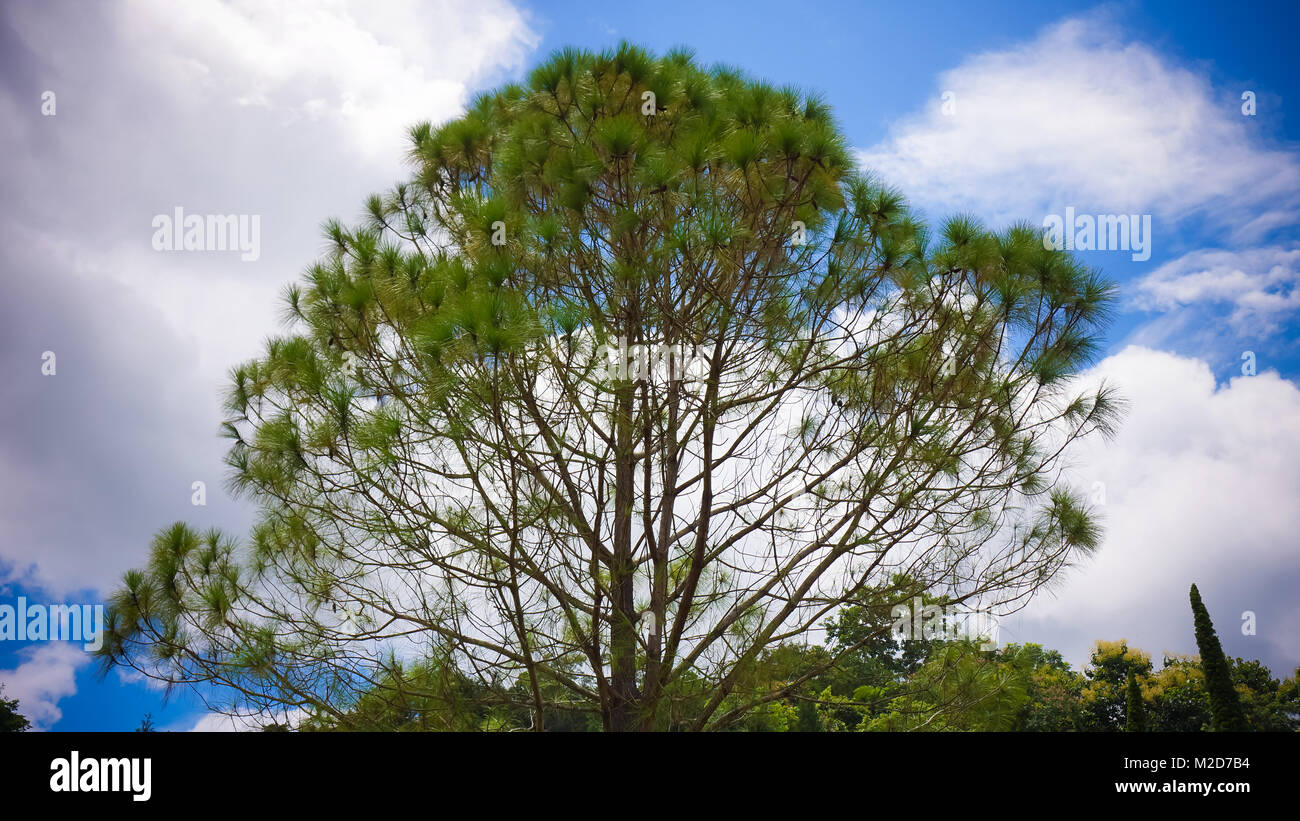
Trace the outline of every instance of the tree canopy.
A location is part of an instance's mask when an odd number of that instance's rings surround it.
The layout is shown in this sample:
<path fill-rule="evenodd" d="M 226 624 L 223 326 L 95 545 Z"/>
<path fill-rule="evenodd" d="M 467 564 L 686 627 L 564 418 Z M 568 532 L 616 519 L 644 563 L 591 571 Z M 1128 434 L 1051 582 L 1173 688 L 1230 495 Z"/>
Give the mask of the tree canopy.
<path fill-rule="evenodd" d="M 731 728 L 765 711 L 880 637 L 844 626 L 800 674 L 773 688 L 749 687 L 765 661 L 870 590 L 872 607 L 904 605 L 921 592 L 944 607 L 1015 608 L 1100 538 L 1097 522 L 1061 476 L 1062 456 L 1077 438 L 1113 429 L 1118 404 L 1110 389 L 1078 387 L 1115 294 L 1112 284 L 1024 224 L 996 233 L 963 216 L 931 229 L 910 212 L 902 196 L 857 168 L 827 104 L 815 95 L 763 83 L 727 67 L 700 67 L 685 50 L 656 56 L 627 44 L 602 54 L 563 50 L 518 83 L 478 97 L 459 119 L 410 129 L 411 179 L 368 201 L 360 224 L 327 223 L 328 251 L 284 297 L 287 332 L 232 372 L 227 403 L 231 486 L 260 505 L 260 519 L 246 540 L 177 523 L 157 533 L 144 568 L 127 574 L 111 605 L 104 656 L 171 683 L 219 684 L 231 711 L 302 711 L 336 723 L 381 702 L 420 711 L 477 693 L 500 715 L 526 714 L 533 729 L 580 723 L 610 730 Z"/>

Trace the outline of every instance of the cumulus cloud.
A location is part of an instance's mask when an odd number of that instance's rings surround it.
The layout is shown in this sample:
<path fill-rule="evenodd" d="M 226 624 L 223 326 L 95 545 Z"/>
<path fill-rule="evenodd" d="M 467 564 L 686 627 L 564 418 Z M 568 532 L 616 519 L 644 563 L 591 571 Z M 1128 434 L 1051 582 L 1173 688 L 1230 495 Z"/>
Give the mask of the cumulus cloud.
<path fill-rule="evenodd" d="M 1100 481 L 1105 503 L 1097 506 L 1106 527 L 1104 545 L 1095 558 L 1071 572 L 1053 594 L 1040 597 L 1000 638 L 1011 641 L 1037 641 L 1062 650 L 1076 664 L 1084 663 L 1093 640 L 1125 638 L 1158 656 L 1162 651 L 1196 653 L 1188 597 L 1188 587 L 1196 582 L 1209 605 L 1227 653 L 1268 662 L 1278 674 L 1289 674 L 1300 660 L 1300 605 L 1293 592 L 1300 587 L 1300 474 L 1300 388 L 1270 371 L 1217 384 L 1207 362 L 1133 345 L 1099 363 L 1084 379 L 1111 381 L 1132 405 L 1115 441 L 1090 443 L 1076 454 L 1075 480 L 1086 489 Z M 1241 635 L 1241 615 L 1247 610 L 1257 613 L 1258 634 Z"/>
<path fill-rule="evenodd" d="M 234 716 L 218 713 L 206 713 L 193 721 L 176 729 L 189 732 L 247 732 L 260 731 L 263 726 L 273 721 L 293 727 L 297 726 L 301 720 L 307 716 L 307 711 L 300 709 L 295 709 L 278 716 Z"/>
<path fill-rule="evenodd" d="M 860 153 L 863 164 L 908 193 L 920 205 L 946 211 L 969 210 L 997 223 L 1058 213 L 1068 204 L 1097 213 L 1149 213 L 1169 221 L 1201 213 L 1235 236 L 1248 239 L 1295 220 L 1300 184 L 1300 163 L 1295 154 L 1268 146 L 1258 135 L 1252 119 L 1241 114 L 1240 90 L 1216 89 L 1204 75 L 1184 68 L 1145 44 L 1128 41 L 1104 15 L 1062 21 L 1020 46 L 973 56 L 940 76 L 932 106 L 900 122 L 883 142 Z"/>
<path fill-rule="evenodd" d="M 146 46 L 146 58 L 182 92 L 196 87 L 241 106 L 256 106 L 277 112 L 285 120 L 332 120 L 342 126 L 360 148 L 377 157 L 394 156 L 403 146 L 404 128 L 420 116 L 441 120 L 456 113 L 465 103 L 472 83 L 522 68 L 523 58 L 538 42 L 523 12 L 501 0 L 470 3 L 402 1 L 379 3 L 343 2 L 281 2 L 198 0 L 180 5 L 159 0 L 137 0 L 118 23 L 128 40 Z"/>
<path fill-rule="evenodd" d="M 186 731 L 193 732 L 240 732 L 253 730 L 257 727 L 246 726 L 230 716 L 210 713 L 202 716 Z"/>
<path fill-rule="evenodd" d="M 8 193 L 0 212 L 0 260 L 10 296 L 0 306 L 0 359 L 8 380 L 0 420 L 9 433 L 0 440 L 0 578 L 57 596 L 114 588 L 122 570 L 141 563 L 153 532 L 177 519 L 242 533 L 253 515 L 222 491 L 221 397 L 229 368 L 258 353 L 266 336 L 281 333 L 278 295 L 322 250 L 320 223 L 331 217 L 355 219 L 366 197 L 405 175 L 405 128 L 419 120 L 442 121 L 460 112 L 474 91 L 520 69 L 538 41 L 524 12 L 501 0 L 479 3 L 169 3 L 140 1 L 88 6 L 19 2 L 0 8 L 0 186 Z M 153 219 L 178 207 L 188 214 L 259 215 L 262 251 L 255 262 L 242 262 L 237 252 L 162 252 L 152 249 Z M 57 94 L 57 114 L 43 117 L 40 104 L 44 90 Z M 207 507 L 190 505 L 193 482 L 206 482 Z M 55 376 L 40 371 L 46 350 L 58 356 Z"/>
<path fill-rule="evenodd" d="M 14 670 L 0 670 L 0 681 L 6 698 L 19 700 L 19 712 L 30 720 L 34 729 L 45 730 L 60 720 L 63 714 L 57 704 L 61 699 L 77 693 L 76 672 L 92 658 L 77 645 L 62 643 L 49 643 L 23 647 L 16 652 L 22 661 Z"/>
<path fill-rule="evenodd" d="M 1231 307 L 1229 319 L 1235 331 L 1243 336 L 1265 337 L 1284 329 L 1282 323 L 1300 309 L 1300 249 L 1271 246 L 1236 251 L 1219 249 L 1195 251 L 1166 263 L 1136 283 L 1134 301 L 1137 307 L 1159 311 L 1169 311 L 1189 306 Z"/>

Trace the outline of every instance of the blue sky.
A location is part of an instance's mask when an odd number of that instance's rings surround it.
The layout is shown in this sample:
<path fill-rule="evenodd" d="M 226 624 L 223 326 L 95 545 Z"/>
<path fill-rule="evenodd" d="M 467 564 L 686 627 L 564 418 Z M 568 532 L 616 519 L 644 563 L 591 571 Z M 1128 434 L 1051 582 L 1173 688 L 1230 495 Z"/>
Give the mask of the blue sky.
<path fill-rule="evenodd" d="M 0 231 L 7 299 L 0 349 L 13 398 L 1 429 L 0 604 L 23 594 L 33 601 L 101 602 L 123 570 L 141 562 L 152 531 L 176 518 L 241 531 L 252 511 L 222 493 L 217 397 L 226 370 L 276 329 L 274 296 L 320 248 L 316 226 L 328 216 L 355 216 L 364 196 L 399 178 L 403 124 L 453 116 L 473 93 L 517 77 L 560 46 L 603 48 L 625 39 L 657 51 L 688 45 L 700 61 L 730 63 L 768 81 L 822 92 L 859 157 L 931 219 L 966 211 L 994 224 L 1064 212 L 1151 215 L 1151 259 L 1105 250 L 1083 255 L 1121 284 L 1121 305 L 1093 377 L 1117 380 L 1133 404 L 1130 422 L 1116 442 L 1080 453 L 1077 480 L 1103 486 L 1108 537 L 1100 556 L 1007 623 L 1002 640 L 1042 642 L 1081 665 L 1092 639 L 1124 637 L 1154 654 L 1193 651 L 1185 588 L 1198 581 L 1230 654 L 1262 659 L 1283 676 L 1300 664 L 1300 389 L 1300 112 L 1292 3 L 744 3 L 490 3 L 278 10 L 203 0 L 182 9 L 154 2 L 85 8 L 68 3 L 7 3 L 1 19 L 0 148 L 6 197 Z M 0 680 L 43 730 L 132 729 L 149 712 L 163 729 L 191 729 L 204 717 L 199 699 L 97 672 L 73 645 L 0 642 Z M 149 249 L 149 218 L 175 204 L 264 215 L 262 259 L 244 268 L 226 258 L 161 262 Z M 31 365 L 46 348 L 61 353 L 56 388 Z M 58 91 L 58 116 L 40 116 L 45 89 Z M 207 481 L 208 505 L 190 505 L 191 482 Z M 1258 614 L 1258 635 L 1235 629 L 1245 610 Z M 1255 115 L 1241 111 L 1245 91 L 1255 94 Z M 1246 351 L 1253 352 L 1255 376 L 1241 371 Z"/>

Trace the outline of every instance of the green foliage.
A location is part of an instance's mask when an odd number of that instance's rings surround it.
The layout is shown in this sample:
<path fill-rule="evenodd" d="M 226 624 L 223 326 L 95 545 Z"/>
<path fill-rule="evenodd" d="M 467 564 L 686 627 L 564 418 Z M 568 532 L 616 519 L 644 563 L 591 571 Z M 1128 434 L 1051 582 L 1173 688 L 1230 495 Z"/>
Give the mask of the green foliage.
<path fill-rule="evenodd" d="M 316 714 L 308 718 L 299 729 L 306 731 L 408 732 L 413 731 L 470 731 L 484 728 L 501 717 L 493 709 L 503 701 L 492 690 L 469 680 L 457 671 L 435 662 L 405 669 L 395 662 L 381 679 L 345 710 Z"/>
<path fill-rule="evenodd" d="M 1147 722 L 1143 697 L 1141 690 L 1138 684 L 1134 670 L 1130 669 L 1128 675 L 1126 690 L 1126 715 L 1125 732 L 1147 732 Z"/>
<path fill-rule="evenodd" d="M 1000 661 L 995 654 L 981 651 L 976 644 L 968 642 L 952 642 L 933 648 L 925 664 L 899 687 L 901 694 L 891 700 L 886 711 L 859 726 L 860 731 L 1002 731 L 1013 729 L 1019 712 L 1029 700 L 1027 678 L 1021 669 Z"/>
<path fill-rule="evenodd" d="M 871 587 L 861 592 L 833 618 L 827 621 L 826 628 L 830 646 L 839 652 L 836 692 L 844 696 L 860 686 L 881 686 L 913 674 L 923 664 L 931 649 L 939 640 L 918 636 L 906 641 L 894 628 L 902 613 L 909 620 L 912 612 L 926 605 L 943 604 L 942 600 L 924 592 L 922 585 L 905 575 L 898 575 L 886 586 Z"/>
<path fill-rule="evenodd" d="M 1232 668 L 1232 677 L 1248 730 L 1259 732 L 1300 732 L 1300 688 L 1296 685 L 1300 678 L 1300 667 L 1294 672 L 1292 678 L 1282 681 L 1273 678 L 1270 670 L 1257 660 L 1248 661 L 1239 658 L 1230 660 Z"/>
<path fill-rule="evenodd" d="M 671 52 L 660 57 L 624 43 L 601 53 L 564 49 L 516 83 L 477 97 L 460 118 L 410 129 L 411 178 L 367 200 L 359 223 L 325 222 L 326 250 L 284 294 L 285 333 L 231 372 L 225 403 L 231 489 L 261 507 L 246 543 L 177 523 L 157 533 L 143 568 L 127 573 L 110 603 L 103 658 L 173 684 L 218 684 L 236 708 L 269 713 L 305 708 L 319 726 L 344 729 L 623 729 L 848 728 L 886 724 L 948 729 L 1009 726 L 1032 699 L 1035 671 L 947 643 L 900 643 L 887 629 L 899 603 L 1022 602 L 1074 557 L 1097 549 L 1101 534 L 1078 493 L 1060 483 L 1060 457 L 1075 438 L 1113 432 L 1122 405 L 1108 387 L 1077 394 L 1071 378 L 1090 362 L 1116 290 L 1072 255 L 1049 250 L 1030 224 L 992 232 L 968 216 L 925 227 L 898 193 L 859 169 L 824 100 Z M 616 342 L 703 350 L 698 385 L 669 376 L 610 374 L 595 352 Z M 787 650 L 842 606 L 826 647 Z"/>
<path fill-rule="evenodd" d="M 1149 654 L 1139 649 L 1128 647 L 1126 638 L 1116 642 L 1098 640 L 1085 673 L 1087 681 L 1081 693 L 1082 729 L 1094 731 L 1120 731 L 1125 728 L 1126 686 L 1130 672 L 1141 678 L 1148 676 L 1153 668 Z"/>
<path fill-rule="evenodd" d="M 1224 654 L 1207 609 L 1202 601 L 1197 587 L 1194 583 L 1190 589 L 1190 598 L 1194 619 L 1196 643 L 1199 649 L 1209 697 L 1212 730 L 1219 732 L 1237 732 L 1249 729 L 1233 679 L 1231 669 Z"/>
<path fill-rule="evenodd" d="M 883 591 L 868 591 L 830 621 L 837 638 L 828 645 L 781 644 L 771 648 L 740 678 L 722 708 L 739 712 L 728 729 L 751 732 L 957 731 L 1071 732 L 1077 731 L 1198 732 L 1210 730 L 1209 698 L 1198 657 L 1168 655 L 1156 671 L 1147 654 L 1123 641 L 1098 641 L 1086 670 L 1075 673 L 1058 652 L 1035 644 L 1011 644 L 991 653 L 971 642 L 938 640 L 849 642 L 855 637 L 876 637 L 872 622 L 890 626 L 880 607 Z M 527 677 L 484 686 L 442 662 L 404 668 L 395 661 L 386 676 L 342 712 L 313 715 L 298 728 L 304 731 L 470 731 L 530 729 L 534 715 L 519 703 L 529 700 Z M 1300 730 L 1300 701 L 1295 677 L 1280 682 L 1258 661 L 1234 660 L 1233 673 L 1252 730 L 1284 732 Z M 600 717 L 559 690 L 546 693 L 545 728 L 551 731 L 600 731 Z M 708 701 L 700 680 L 678 684 L 668 696 L 672 709 L 659 718 L 656 730 L 687 730 Z M 264 731 L 287 731 L 289 726 L 272 722 Z M 828 664 L 839 652 L 843 664 Z"/>
<path fill-rule="evenodd" d="M 23 732 L 31 728 L 31 723 L 27 718 L 18 712 L 18 699 L 3 699 L 3 686 L 0 684 L 0 732 Z"/>
<path fill-rule="evenodd" d="M 1012 645 L 999 651 L 1003 659 L 1020 670 L 1027 679 L 1028 700 L 1021 708 L 1016 718 L 1014 730 L 1030 732 L 1065 732 L 1083 730 L 1084 720 L 1081 695 L 1085 685 L 1084 677 L 1072 670 L 1057 650 L 1045 650 L 1038 644 Z"/>
<path fill-rule="evenodd" d="M 1148 719 L 1149 730 L 1168 732 L 1199 732 L 1205 730 L 1210 722 L 1209 701 L 1200 660 L 1194 656 L 1166 656 L 1160 670 L 1142 680 L 1144 698 L 1149 702 Z"/>

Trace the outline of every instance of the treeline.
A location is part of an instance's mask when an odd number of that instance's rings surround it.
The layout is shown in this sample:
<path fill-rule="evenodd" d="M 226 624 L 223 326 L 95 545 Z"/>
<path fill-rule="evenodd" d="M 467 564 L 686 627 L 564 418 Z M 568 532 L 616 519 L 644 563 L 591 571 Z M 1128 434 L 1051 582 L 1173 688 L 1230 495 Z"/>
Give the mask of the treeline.
<path fill-rule="evenodd" d="M 1300 667 L 1288 679 L 1278 680 L 1262 662 L 1225 658 L 1194 586 L 1192 601 L 1199 656 L 1166 655 L 1157 668 L 1149 653 L 1120 641 L 1098 641 L 1084 670 L 1074 671 L 1059 652 L 1028 642 L 985 651 L 979 639 L 904 638 L 897 629 L 896 608 L 866 593 L 827 622 L 825 644 L 784 644 L 769 650 L 739 673 L 722 709 L 734 731 L 843 731 L 1192 732 L 1219 730 L 1282 732 L 1300 730 Z M 303 730 L 413 731 L 533 730 L 532 690 L 525 678 L 495 683 L 475 682 L 452 665 L 431 661 L 413 668 L 395 663 L 382 681 L 346 711 L 314 716 L 301 724 Z M 599 731 L 600 715 L 567 706 L 562 692 L 544 692 L 543 729 L 554 731 Z M 659 730 L 686 730 L 708 695 L 686 688 L 670 697 L 671 707 Z"/>
<path fill-rule="evenodd" d="M 825 624 L 825 643 L 777 645 L 739 669 L 720 711 L 732 730 L 830 732 L 871 731 L 1174 732 L 1226 731 L 1291 732 L 1300 730 L 1300 668 L 1281 681 L 1260 661 L 1226 657 L 1195 585 L 1189 594 L 1198 655 L 1165 655 L 1157 668 L 1148 652 L 1121 641 L 1097 641 L 1087 664 L 1078 672 L 1057 652 L 1029 642 L 986 651 L 980 637 L 953 639 L 951 629 L 928 629 L 913 640 L 896 603 L 867 590 Z M 525 676 L 499 680 L 473 678 L 445 659 L 429 659 L 417 666 L 392 660 L 384 674 L 349 704 L 321 709 L 297 724 L 302 731 L 503 731 L 535 729 L 535 700 L 542 699 L 544 731 L 599 731 L 603 718 L 551 683 L 534 692 Z M 688 730 L 712 693 L 686 679 L 668 698 L 669 706 L 657 730 Z M 29 729 L 16 700 L 0 698 L 0 732 Z M 919 604 L 942 609 L 944 602 L 923 596 Z M 268 724 L 265 731 L 288 731 L 287 725 Z"/>

